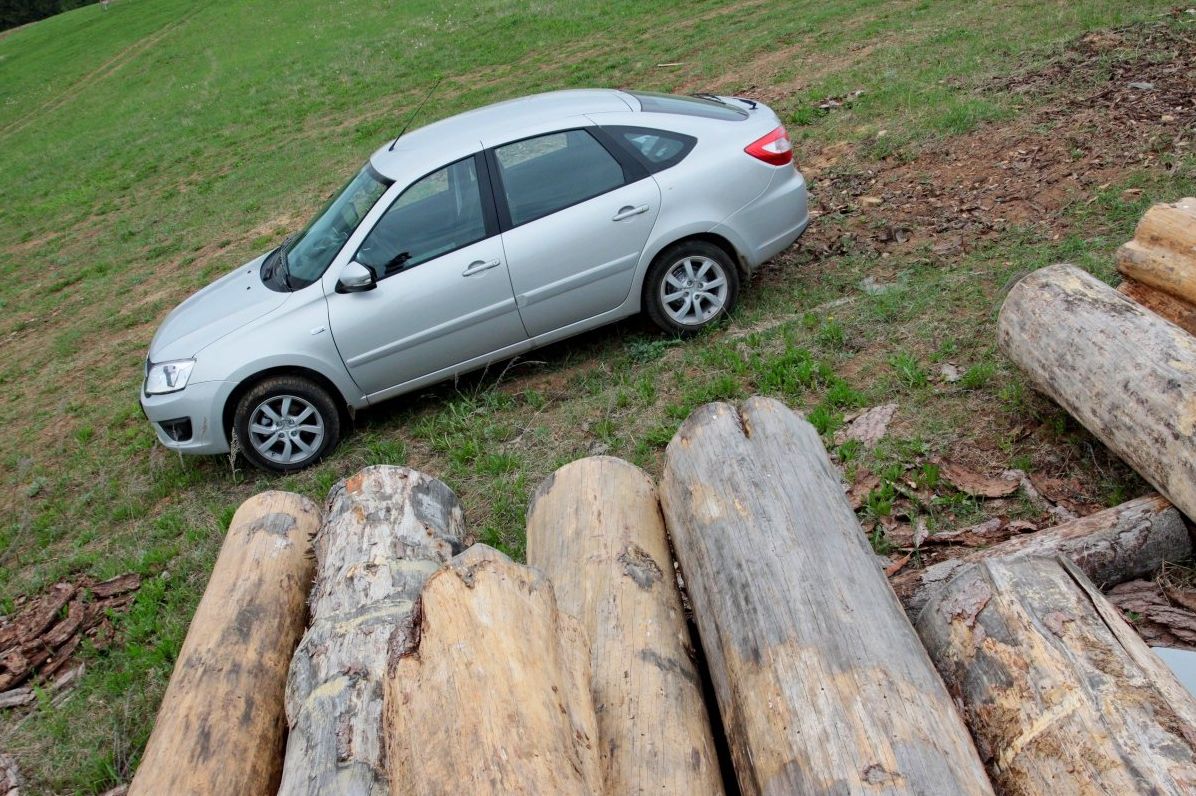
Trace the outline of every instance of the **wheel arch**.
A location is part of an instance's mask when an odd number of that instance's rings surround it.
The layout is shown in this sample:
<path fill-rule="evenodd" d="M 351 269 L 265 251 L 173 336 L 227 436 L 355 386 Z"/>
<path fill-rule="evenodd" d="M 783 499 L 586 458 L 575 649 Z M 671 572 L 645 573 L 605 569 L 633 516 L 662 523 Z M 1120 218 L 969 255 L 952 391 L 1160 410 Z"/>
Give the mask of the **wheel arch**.
<path fill-rule="evenodd" d="M 643 271 L 638 288 L 641 307 L 646 298 L 646 291 L 648 287 L 646 277 L 652 266 L 664 251 L 680 243 L 691 241 L 703 241 L 716 246 L 723 250 L 735 265 L 742 284 L 747 281 L 751 272 L 750 265 L 744 256 L 734 244 L 727 238 L 716 233 L 705 231 L 682 235 L 656 246 Z"/>
<path fill-rule="evenodd" d="M 305 378 L 317 384 L 327 391 L 336 405 L 343 423 L 351 422 L 355 412 L 342 392 L 331 379 L 317 371 L 306 367 L 294 365 L 285 365 L 268 368 L 254 373 L 241 380 L 228 396 L 222 410 L 222 427 L 227 439 L 231 442 L 233 424 L 237 406 L 243 395 L 263 380 L 279 376 L 293 376 Z"/>

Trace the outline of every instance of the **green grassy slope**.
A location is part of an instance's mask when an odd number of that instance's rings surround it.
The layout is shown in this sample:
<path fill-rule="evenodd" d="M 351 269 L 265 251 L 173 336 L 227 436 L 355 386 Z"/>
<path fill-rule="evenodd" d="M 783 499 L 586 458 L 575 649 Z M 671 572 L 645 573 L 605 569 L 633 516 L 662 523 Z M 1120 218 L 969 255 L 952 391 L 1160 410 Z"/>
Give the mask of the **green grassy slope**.
<path fill-rule="evenodd" d="M 522 515 L 530 489 L 558 463 L 600 448 L 655 468 L 660 448 L 689 408 L 704 400 L 762 389 L 820 412 L 829 430 L 845 408 L 901 390 L 934 409 L 904 359 L 906 378 L 875 382 L 832 375 L 844 361 L 843 336 L 887 338 L 920 313 L 971 312 L 983 332 L 992 290 L 976 299 L 954 279 L 910 263 L 911 275 L 935 295 L 956 290 L 961 301 L 878 308 L 837 319 L 803 315 L 821 301 L 838 297 L 875 263 L 848 257 L 830 264 L 841 274 L 819 281 L 797 276 L 745 297 L 743 323 L 773 323 L 772 331 L 748 339 L 761 353 L 747 360 L 714 335 L 679 348 L 631 323 L 543 353 L 544 365 L 515 367 L 495 386 L 494 374 L 397 402 L 365 419 L 334 458 L 311 471 L 284 479 L 232 471 L 224 460 L 178 460 L 157 448 L 135 402 L 143 355 L 158 320 L 192 290 L 262 251 L 296 226 L 382 142 L 438 80 L 421 122 L 491 101 L 560 87 L 600 85 L 679 90 L 754 91 L 799 124 L 799 160 L 846 141 L 864 155 L 914 156 L 922 146 L 1024 113 L 1024 100 L 976 89 L 988 78 L 1024 68 L 1084 31 L 1161 18 L 1170 0 L 976 3 L 971 0 L 798 0 L 612 2 L 415 0 L 399 3 L 115 0 L 108 12 L 86 7 L 0 36 L 0 439 L 0 608 L 64 576 L 139 571 L 148 579 L 131 613 L 119 621 L 124 643 L 104 653 L 88 653 L 88 673 L 73 697 L 55 708 L 46 699 L 28 717 L 0 719 L 0 748 L 16 753 L 36 792 L 98 792 L 128 777 L 144 744 L 166 678 L 233 509 L 252 491 L 286 487 L 320 498 L 331 484 L 367 462 L 407 462 L 444 477 L 462 496 L 471 523 L 487 541 L 522 552 Z M 1011 256 L 1026 264 L 1068 253 L 1060 242 L 1032 238 L 1008 241 L 1014 255 L 983 254 L 962 265 L 982 270 Z M 849 112 L 811 117 L 812 102 L 863 90 Z M 948 444 L 948 431 L 934 425 L 911 433 L 922 446 Z M 1000 384 L 975 384 L 995 403 Z"/>

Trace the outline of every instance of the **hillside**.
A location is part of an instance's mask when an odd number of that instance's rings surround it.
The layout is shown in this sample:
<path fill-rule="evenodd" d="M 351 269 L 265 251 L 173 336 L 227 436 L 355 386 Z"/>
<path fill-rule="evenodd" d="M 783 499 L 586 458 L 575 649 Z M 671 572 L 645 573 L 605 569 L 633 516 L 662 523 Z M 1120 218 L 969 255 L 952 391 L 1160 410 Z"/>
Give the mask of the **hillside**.
<path fill-rule="evenodd" d="M 0 35 L 0 587 L 4 612 L 59 580 L 138 573 L 143 582 L 129 611 L 114 618 L 115 644 L 79 652 L 87 671 L 73 691 L 0 717 L 0 751 L 13 753 L 33 792 L 98 793 L 129 778 L 145 743 L 160 695 L 232 513 L 253 492 L 282 487 L 320 499 L 334 482 L 367 463 L 406 463 L 442 477 L 457 491 L 480 538 L 520 557 L 528 492 L 559 464 L 590 451 L 618 454 L 656 473 L 663 445 L 692 407 L 709 400 L 765 392 L 807 412 L 829 442 L 848 413 L 893 400 L 900 406 L 888 436 L 874 453 L 837 446 L 848 477 L 872 471 L 880 484 L 861 511 L 882 553 L 895 483 L 940 453 L 981 470 L 1012 466 L 1045 476 L 1075 475 L 1075 499 L 1113 504 L 1144 489 L 1137 478 L 1055 407 L 1032 393 L 994 349 L 994 313 L 1003 288 L 1019 272 L 1067 259 L 1111 280 L 1111 257 L 1148 204 L 1196 192 L 1190 68 L 1196 19 L 1159 0 L 1014 3 L 915 0 L 572 2 L 380 2 L 115 0 L 106 13 L 95 4 Z M 733 92 L 767 101 L 787 121 L 820 214 L 807 236 L 748 285 L 734 321 L 693 341 L 667 340 L 639 321 L 620 324 L 363 414 L 334 457 L 299 476 L 269 477 L 223 459 L 178 459 L 158 446 L 136 403 L 145 352 L 156 325 L 176 302 L 293 232 L 435 86 L 417 125 L 487 102 L 571 85 Z M 962 498 L 928 507 L 932 530 L 983 519 L 983 505 Z M 939 376 L 945 363 L 960 371 L 958 382 Z"/>

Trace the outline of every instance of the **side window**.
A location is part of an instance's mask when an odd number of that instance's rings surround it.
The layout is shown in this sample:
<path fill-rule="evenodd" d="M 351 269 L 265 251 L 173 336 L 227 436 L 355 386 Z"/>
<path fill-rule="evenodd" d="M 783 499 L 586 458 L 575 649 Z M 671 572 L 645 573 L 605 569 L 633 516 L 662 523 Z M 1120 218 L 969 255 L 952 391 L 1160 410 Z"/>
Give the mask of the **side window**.
<path fill-rule="evenodd" d="M 404 190 L 366 237 L 355 256 L 357 261 L 374 269 L 379 278 L 407 269 L 486 238 L 486 228 L 475 160 L 472 156 L 425 176 Z"/>
<path fill-rule="evenodd" d="M 651 172 L 657 172 L 675 165 L 685 158 L 694 147 L 697 139 L 688 135 L 655 129 L 634 127 L 610 127 L 604 129 L 622 143 L 626 144 Z"/>
<path fill-rule="evenodd" d="M 527 139 L 496 148 L 495 155 L 513 225 L 520 225 L 620 187 L 625 181 L 622 166 L 594 137 L 584 130 L 571 130 Z"/>

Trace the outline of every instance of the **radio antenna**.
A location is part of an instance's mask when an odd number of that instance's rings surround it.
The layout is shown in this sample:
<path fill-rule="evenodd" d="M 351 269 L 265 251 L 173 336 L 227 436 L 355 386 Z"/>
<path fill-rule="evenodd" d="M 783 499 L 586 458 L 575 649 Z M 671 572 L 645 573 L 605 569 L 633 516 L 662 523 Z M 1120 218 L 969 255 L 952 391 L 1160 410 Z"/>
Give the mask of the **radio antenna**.
<path fill-rule="evenodd" d="M 435 83 L 412 113 L 408 117 L 399 133 L 389 147 L 387 151 L 392 151 L 399 140 L 406 131 L 414 119 L 439 86 L 443 79 L 441 76 Z"/>

